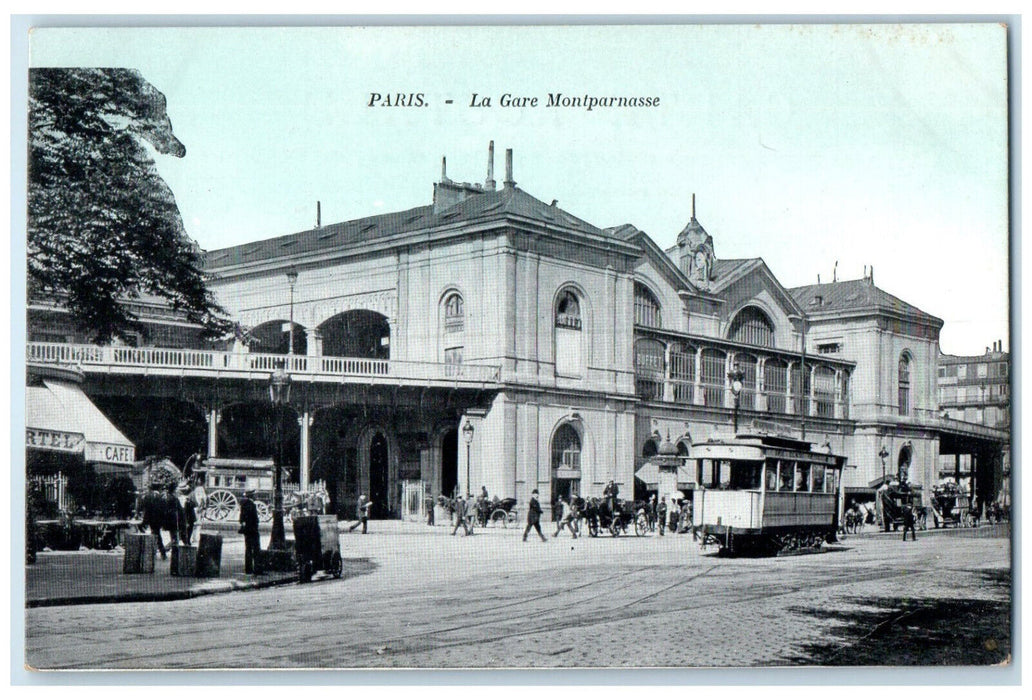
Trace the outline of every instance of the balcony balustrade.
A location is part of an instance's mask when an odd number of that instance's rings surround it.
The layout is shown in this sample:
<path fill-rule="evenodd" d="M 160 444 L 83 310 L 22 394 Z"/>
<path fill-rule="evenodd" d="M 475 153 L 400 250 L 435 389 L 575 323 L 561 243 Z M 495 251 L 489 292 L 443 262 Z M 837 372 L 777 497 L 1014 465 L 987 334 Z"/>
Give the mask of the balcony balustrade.
<path fill-rule="evenodd" d="M 27 362 L 39 363 L 77 364 L 85 371 L 152 374 L 183 374 L 199 376 L 248 376 L 253 373 L 269 373 L 281 367 L 296 377 L 313 381 L 338 382 L 350 379 L 405 383 L 436 382 L 447 384 L 475 383 L 480 384 L 498 382 L 501 368 L 493 365 L 437 363 L 342 357 L 253 353 L 234 353 L 226 351 L 143 347 L 104 346 L 30 342 L 27 346 Z"/>

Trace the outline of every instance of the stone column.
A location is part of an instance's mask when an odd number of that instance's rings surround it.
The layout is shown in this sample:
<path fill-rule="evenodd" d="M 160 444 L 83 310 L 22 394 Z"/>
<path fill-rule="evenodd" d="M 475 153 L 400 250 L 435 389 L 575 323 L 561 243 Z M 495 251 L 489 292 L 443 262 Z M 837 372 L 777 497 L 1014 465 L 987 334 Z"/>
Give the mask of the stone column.
<path fill-rule="evenodd" d="M 786 375 L 786 389 L 785 408 L 786 414 L 796 414 L 796 408 L 794 402 L 795 393 L 793 389 L 793 370 L 796 363 L 792 361 L 787 362 Z"/>
<path fill-rule="evenodd" d="M 310 428 L 314 419 L 306 408 L 298 418 L 300 430 L 299 481 L 299 486 L 300 490 L 304 491 L 308 489 L 310 477 Z"/>
<path fill-rule="evenodd" d="M 705 405 L 705 399 L 702 387 L 702 366 L 703 350 L 700 346 L 696 351 L 694 381 L 693 401 L 695 405 Z"/>
<path fill-rule="evenodd" d="M 757 359 L 756 369 L 755 400 L 755 410 L 765 413 L 768 409 L 768 398 L 766 394 L 763 390 L 765 379 L 765 364 L 767 358 L 762 356 Z"/>
<path fill-rule="evenodd" d="M 810 369 L 810 373 L 809 391 L 807 392 L 808 400 L 807 415 L 813 416 L 816 415 L 815 406 L 815 375 L 816 365 L 811 365 Z"/>
<path fill-rule="evenodd" d="M 671 343 L 664 344 L 664 378 L 663 401 L 668 402 L 674 402 L 675 398 L 674 386 L 671 380 Z"/>
<path fill-rule="evenodd" d="M 218 456 L 218 425 L 221 420 L 221 412 L 216 408 L 209 409 L 207 420 L 208 432 L 207 457 L 211 458 Z"/>

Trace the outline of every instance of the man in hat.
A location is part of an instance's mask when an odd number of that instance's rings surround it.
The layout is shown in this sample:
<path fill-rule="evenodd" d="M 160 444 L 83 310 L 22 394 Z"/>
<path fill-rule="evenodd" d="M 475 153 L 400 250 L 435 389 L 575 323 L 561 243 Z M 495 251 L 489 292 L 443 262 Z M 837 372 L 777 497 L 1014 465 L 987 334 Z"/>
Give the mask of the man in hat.
<path fill-rule="evenodd" d="M 241 525 L 239 532 L 244 535 L 245 551 L 245 574 L 257 574 L 256 563 L 257 554 L 260 550 L 259 527 L 259 517 L 256 504 L 253 499 L 254 495 L 253 491 L 246 491 L 240 503 L 240 517 L 239 521 Z"/>
<path fill-rule="evenodd" d="M 471 530 L 467 521 L 468 509 L 469 507 L 468 498 L 464 498 L 461 493 L 455 501 L 455 511 L 456 521 L 451 535 L 455 535 L 460 526 L 464 529 L 465 536 L 472 534 Z"/>
<path fill-rule="evenodd" d="M 527 525 L 523 535 L 523 540 L 525 543 L 532 528 L 536 529 L 537 533 L 543 542 L 547 542 L 547 538 L 543 534 L 540 525 L 540 518 L 542 511 L 538 498 L 538 490 L 534 488 L 528 507 Z"/>
<path fill-rule="evenodd" d="M 362 527 L 362 534 L 367 534 L 367 524 L 369 513 L 372 504 L 363 493 L 359 498 L 356 508 L 357 521 L 349 528 L 349 532 L 353 532 L 360 524 Z"/>
<path fill-rule="evenodd" d="M 144 532 L 149 530 L 156 539 L 156 544 L 162 560 L 167 558 L 161 530 L 166 524 L 166 505 L 161 483 L 152 482 L 149 487 L 149 491 L 143 500 L 142 507 L 143 516 L 140 530 Z"/>

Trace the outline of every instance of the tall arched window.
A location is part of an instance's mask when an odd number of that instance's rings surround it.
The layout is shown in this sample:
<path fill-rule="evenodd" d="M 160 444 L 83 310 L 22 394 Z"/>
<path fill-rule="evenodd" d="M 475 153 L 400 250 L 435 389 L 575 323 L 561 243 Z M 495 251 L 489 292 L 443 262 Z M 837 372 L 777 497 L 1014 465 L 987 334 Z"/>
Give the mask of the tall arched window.
<path fill-rule="evenodd" d="M 729 339 L 735 342 L 765 347 L 774 347 L 774 327 L 766 314 L 756 307 L 748 306 L 743 309 L 736 315 L 731 324 L 728 335 Z"/>
<path fill-rule="evenodd" d="M 739 408 L 750 410 L 755 410 L 756 405 L 755 396 L 755 390 L 757 379 L 757 375 L 758 361 L 756 357 L 748 354 L 737 354 L 734 359 L 734 362 L 743 373 L 742 383 L 743 388 L 739 396 Z"/>
<path fill-rule="evenodd" d="M 775 413 L 786 413 L 786 401 L 788 385 L 787 364 L 783 360 L 776 358 L 770 358 L 765 361 L 763 377 L 764 383 L 763 390 L 767 398 L 767 411 Z"/>
<path fill-rule="evenodd" d="M 443 358 L 448 374 L 456 374 L 460 372 L 464 353 L 464 333 L 465 327 L 464 304 L 462 296 L 455 291 L 446 296 L 443 302 L 443 321 L 442 348 Z"/>
<path fill-rule="evenodd" d="M 643 284 L 635 282 L 634 291 L 635 295 L 634 304 L 634 324 L 641 326 L 657 328 L 662 327 L 660 305 L 653 294 Z"/>
<path fill-rule="evenodd" d="M 814 375 L 814 396 L 816 416 L 830 418 L 834 417 L 834 406 L 836 391 L 836 382 L 835 371 L 827 366 L 820 365 L 815 368 Z"/>
<path fill-rule="evenodd" d="M 906 416 L 910 414 L 910 358 L 907 353 L 903 353 L 900 357 L 898 367 L 898 411 L 900 416 Z"/>
<path fill-rule="evenodd" d="M 705 406 L 724 407 L 726 373 L 726 354 L 721 350 L 705 347 L 702 351 L 701 364 L 701 380 L 703 388 Z"/>
<path fill-rule="evenodd" d="M 582 329 L 583 325 L 581 302 L 577 294 L 570 290 L 564 290 L 559 296 L 556 304 L 554 316 L 555 348 L 555 372 L 560 375 L 578 377 L 583 375 Z"/>
<path fill-rule="evenodd" d="M 445 298 L 444 307 L 444 327 L 446 333 L 464 332 L 464 305 L 462 297 L 457 293 L 452 293 Z"/>

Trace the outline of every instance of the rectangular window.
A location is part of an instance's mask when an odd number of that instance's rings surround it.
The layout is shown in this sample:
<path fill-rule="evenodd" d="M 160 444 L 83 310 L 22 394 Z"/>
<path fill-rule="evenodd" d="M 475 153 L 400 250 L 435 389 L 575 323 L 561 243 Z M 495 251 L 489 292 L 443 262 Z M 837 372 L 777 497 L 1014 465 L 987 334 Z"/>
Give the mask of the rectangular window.
<path fill-rule="evenodd" d="M 817 352 L 820 354 L 836 354 L 841 352 L 841 343 L 825 343 L 817 345 Z"/>
<path fill-rule="evenodd" d="M 777 462 L 774 460 L 768 460 L 766 467 L 766 485 L 765 487 L 767 491 L 778 491 L 778 485 Z"/>
<path fill-rule="evenodd" d="M 581 376 L 582 372 L 581 347 L 581 332 L 577 330 L 572 330 L 566 327 L 557 327 L 555 331 L 556 367 L 556 373 L 565 376 Z"/>
<path fill-rule="evenodd" d="M 812 491 L 815 493 L 824 493 L 825 473 L 825 467 L 822 465 L 813 465 L 812 470 Z"/>
<path fill-rule="evenodd" d="M 985 363 L 981 363 L 977 365 L 976 372 L 978 378 L 984 378 L 988 377 L 988 365 Z"/>
<path fill-rule="evenodd" d="M 781 460 L 779 463 L 779 486 L 778 490 L 782 492 L 791 492 L 793 489 L 795 466 L 795 462 Z"/>
<path fill-rule="evenodd" d="M 967 365 L 957 365 L 957 375 L 958 379 L 965 379 L 967 376 Z"/>
<path fill-rule="evenodd" d="M 810 491 L 809 477 L 810 475 L 810 464 L 798 464 L 796 472 L 795 491 L 800 492 L 806 492 Z"/>

